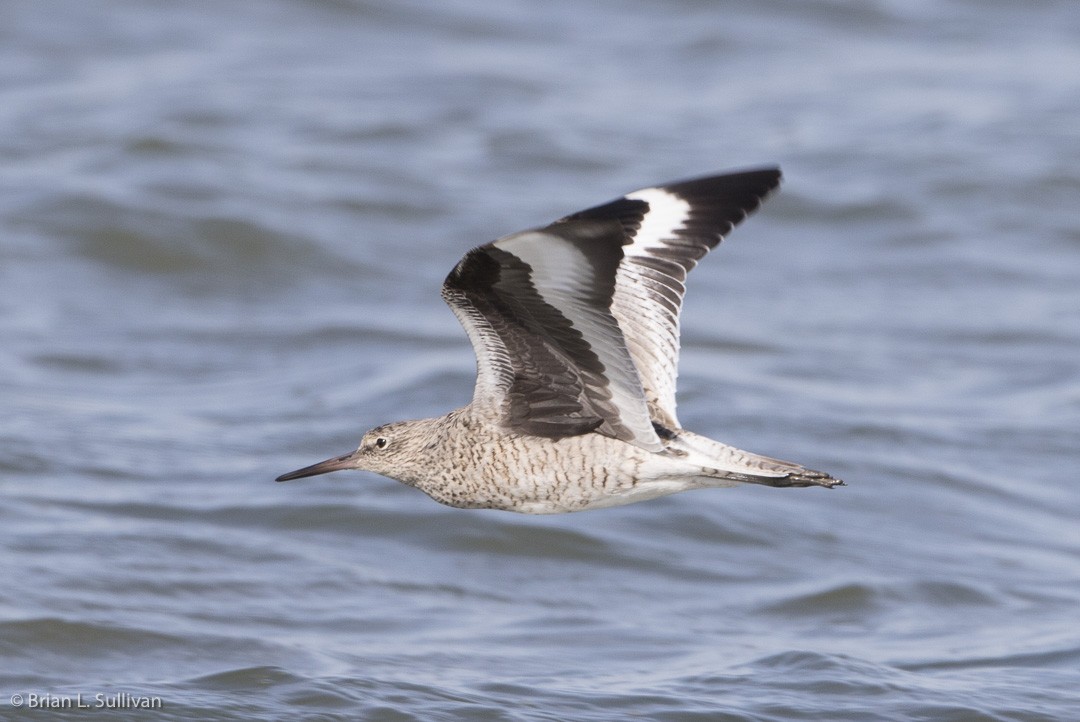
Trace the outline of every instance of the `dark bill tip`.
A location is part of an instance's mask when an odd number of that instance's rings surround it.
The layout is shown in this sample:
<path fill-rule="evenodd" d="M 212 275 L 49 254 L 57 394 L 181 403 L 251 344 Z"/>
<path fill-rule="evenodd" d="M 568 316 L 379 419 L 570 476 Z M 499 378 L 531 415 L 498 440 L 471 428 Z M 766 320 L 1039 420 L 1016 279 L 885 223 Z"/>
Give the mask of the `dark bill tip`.
<path fill-rule="evenodd" d="M 281 482 L 318 475 L 344 469 L 352 468 L 350 463 L 353 459 L 356 452 L 350 452 L 350 453 L 322 461 L 317 463 L 282 475 L 276 478 L 276 482 Z"/>

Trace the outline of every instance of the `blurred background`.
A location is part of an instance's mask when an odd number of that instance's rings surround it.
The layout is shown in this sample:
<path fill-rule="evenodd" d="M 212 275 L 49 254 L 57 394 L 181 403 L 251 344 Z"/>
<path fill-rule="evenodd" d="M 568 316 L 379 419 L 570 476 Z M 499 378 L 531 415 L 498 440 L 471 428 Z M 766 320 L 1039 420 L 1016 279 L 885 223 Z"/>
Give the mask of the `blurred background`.
<path fill-rule="evenodd" d="M 0 14 L 0 719 L 85 719 L 86 711 L 28 709 L 27 694 L 159 696 L 163 709 L 128 713 L 128 719 L 756 719 L 1068 720 L 1080 705 L 1080 490 L 1080 4 L 1053 0 L 868 0 L 619 2 L 240 0 L 228 3 L 4 0 Z M 277 485 L 275 475 L 354 448 L 363 430 L 389 420 L 439 414 L 470 399 L 475 362 L 464 334 L 437 295 L 444 276 L 468 248 L 657 182 L 775 162 L 785 170 L 785 186 L 693 273 L 685 312 L 680 415 L 686 427 L 741 447 L 822 468 L 849 481 L 843 490 L 703 490 L 623 508 L 550 518 L 452 510 L 392 481 L 358 472 Z"/>

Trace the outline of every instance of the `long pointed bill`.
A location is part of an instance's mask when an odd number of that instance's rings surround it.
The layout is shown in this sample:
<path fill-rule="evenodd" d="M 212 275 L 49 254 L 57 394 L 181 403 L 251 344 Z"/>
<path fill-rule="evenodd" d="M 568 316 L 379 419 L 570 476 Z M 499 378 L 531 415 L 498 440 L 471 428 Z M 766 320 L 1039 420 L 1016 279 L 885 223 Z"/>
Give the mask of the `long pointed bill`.
<path fill-rule="evenodd" d="M 282 475 L 277 477 L 276 481 L 281 482 L 318 475 L 339 470 L 352 468 L 351 463 L 358 452 L 354 451 L 343 455 L 322 461 L 317 463 Z"/>

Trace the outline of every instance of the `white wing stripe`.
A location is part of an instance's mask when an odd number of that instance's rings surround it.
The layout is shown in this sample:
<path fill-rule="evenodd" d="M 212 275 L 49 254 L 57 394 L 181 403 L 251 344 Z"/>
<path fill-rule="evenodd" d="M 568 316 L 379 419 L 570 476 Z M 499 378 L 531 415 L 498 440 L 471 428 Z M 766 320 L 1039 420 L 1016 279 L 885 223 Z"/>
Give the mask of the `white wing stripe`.
<path fill-rule="evenodd" d="M 637 369 L 626 347 L 622 331 L 608 309 L 594 309 L 574 297 L 591 284 L 591 264 L 587 256 L 573 244 L 553 235 L 534 232 L 525 232 L 498 240 L 493 245 L 513 254 L 530 266 L 535 290 L 542 300 L 563 314 L 582 335 L 604 367 L 612 402 L 619 411 L 619 420 L 633 435 L 638 445 L 651 450 L 662 448 L 651 422 Z"/>
<path fill-rule="evenodd" d="M 647 202 L 648 208 L 629 245 L 624 247 L 625 259 L 617 271 L 618 284 L 611 311 L 622 327 L 645 391 L 647 402 L 660 423 L 678 427 L 675 411 L 675 380 L 677 375 L 679 315 L 683 291 L 684 267 L 663 257 L 680 230 L 685 227 L 692 210 L 691 204 L 681 197 L 662 188 L 654 187 L 627 194 L 625 198 Z"/>
<path fill-rule="evenodd" d="M 690 214 L 691 208 L 690 204 L 680 197 L 661 188 L 648 188 L 626 195 L 628 199 L 645 201 L 649 206 L 640 227 L 634 236 L 633 242 L 626 250 L 627 255 L 640 255 L 647 249 L 664 247 L 663 240 L 672 238 L 676 231 L 683 228 Z"/>

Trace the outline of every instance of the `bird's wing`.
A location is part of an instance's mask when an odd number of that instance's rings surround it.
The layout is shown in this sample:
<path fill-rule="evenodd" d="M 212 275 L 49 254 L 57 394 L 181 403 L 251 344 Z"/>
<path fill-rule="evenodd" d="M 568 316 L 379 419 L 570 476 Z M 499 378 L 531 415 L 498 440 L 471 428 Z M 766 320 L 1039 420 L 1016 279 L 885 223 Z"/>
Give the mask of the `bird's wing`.
<path fill-rule="evenodd" d="M 469 335 L 477 355 L 478 375 L 472 406 L 492 414 L 511 430 L 555 439 L 595 431 L 655 451 L 663 448 L 657 431 L 679 429 L 674 398 L 679 346 L 679 319 L 687 272 L 778 185 L 781 173 L 775 168 L 701 178 L 639 190 L 603 205 L 570 215 L 544 228 L 514 234 L 468 252 L 446 279 L 442 294 Z"/>
<path fill-rule="evenodd" d="M 626 235 L 622 224 L 612 219 L 565 220 L 545 228 L 514 234 L 469 251 L 445 280 L 443 296 L 468 333 L 477 355 L 478 375 L 472 407 L 493 416 L 514 432 L 558 439 L 593 431 L 658 452 L 663 446 L 652 425 L 639 377 L 618 322 L 611 311 Z"/>
<path fill-rule="evenodd" d="M 678 429 L 675 395 L 679 346 L 679 321 L 687 273 L 779 185 L 781 174 L 778 168 L 767 168 L 684 181 L 640 190 L 611 202 L 566 217 L 549 228 L 586 221 L 618 221 L 626 234 L 623 258 L 618 266 L 610 311 L 619 324 L 642 385 L 651 419 L 665 429 Z"/>

